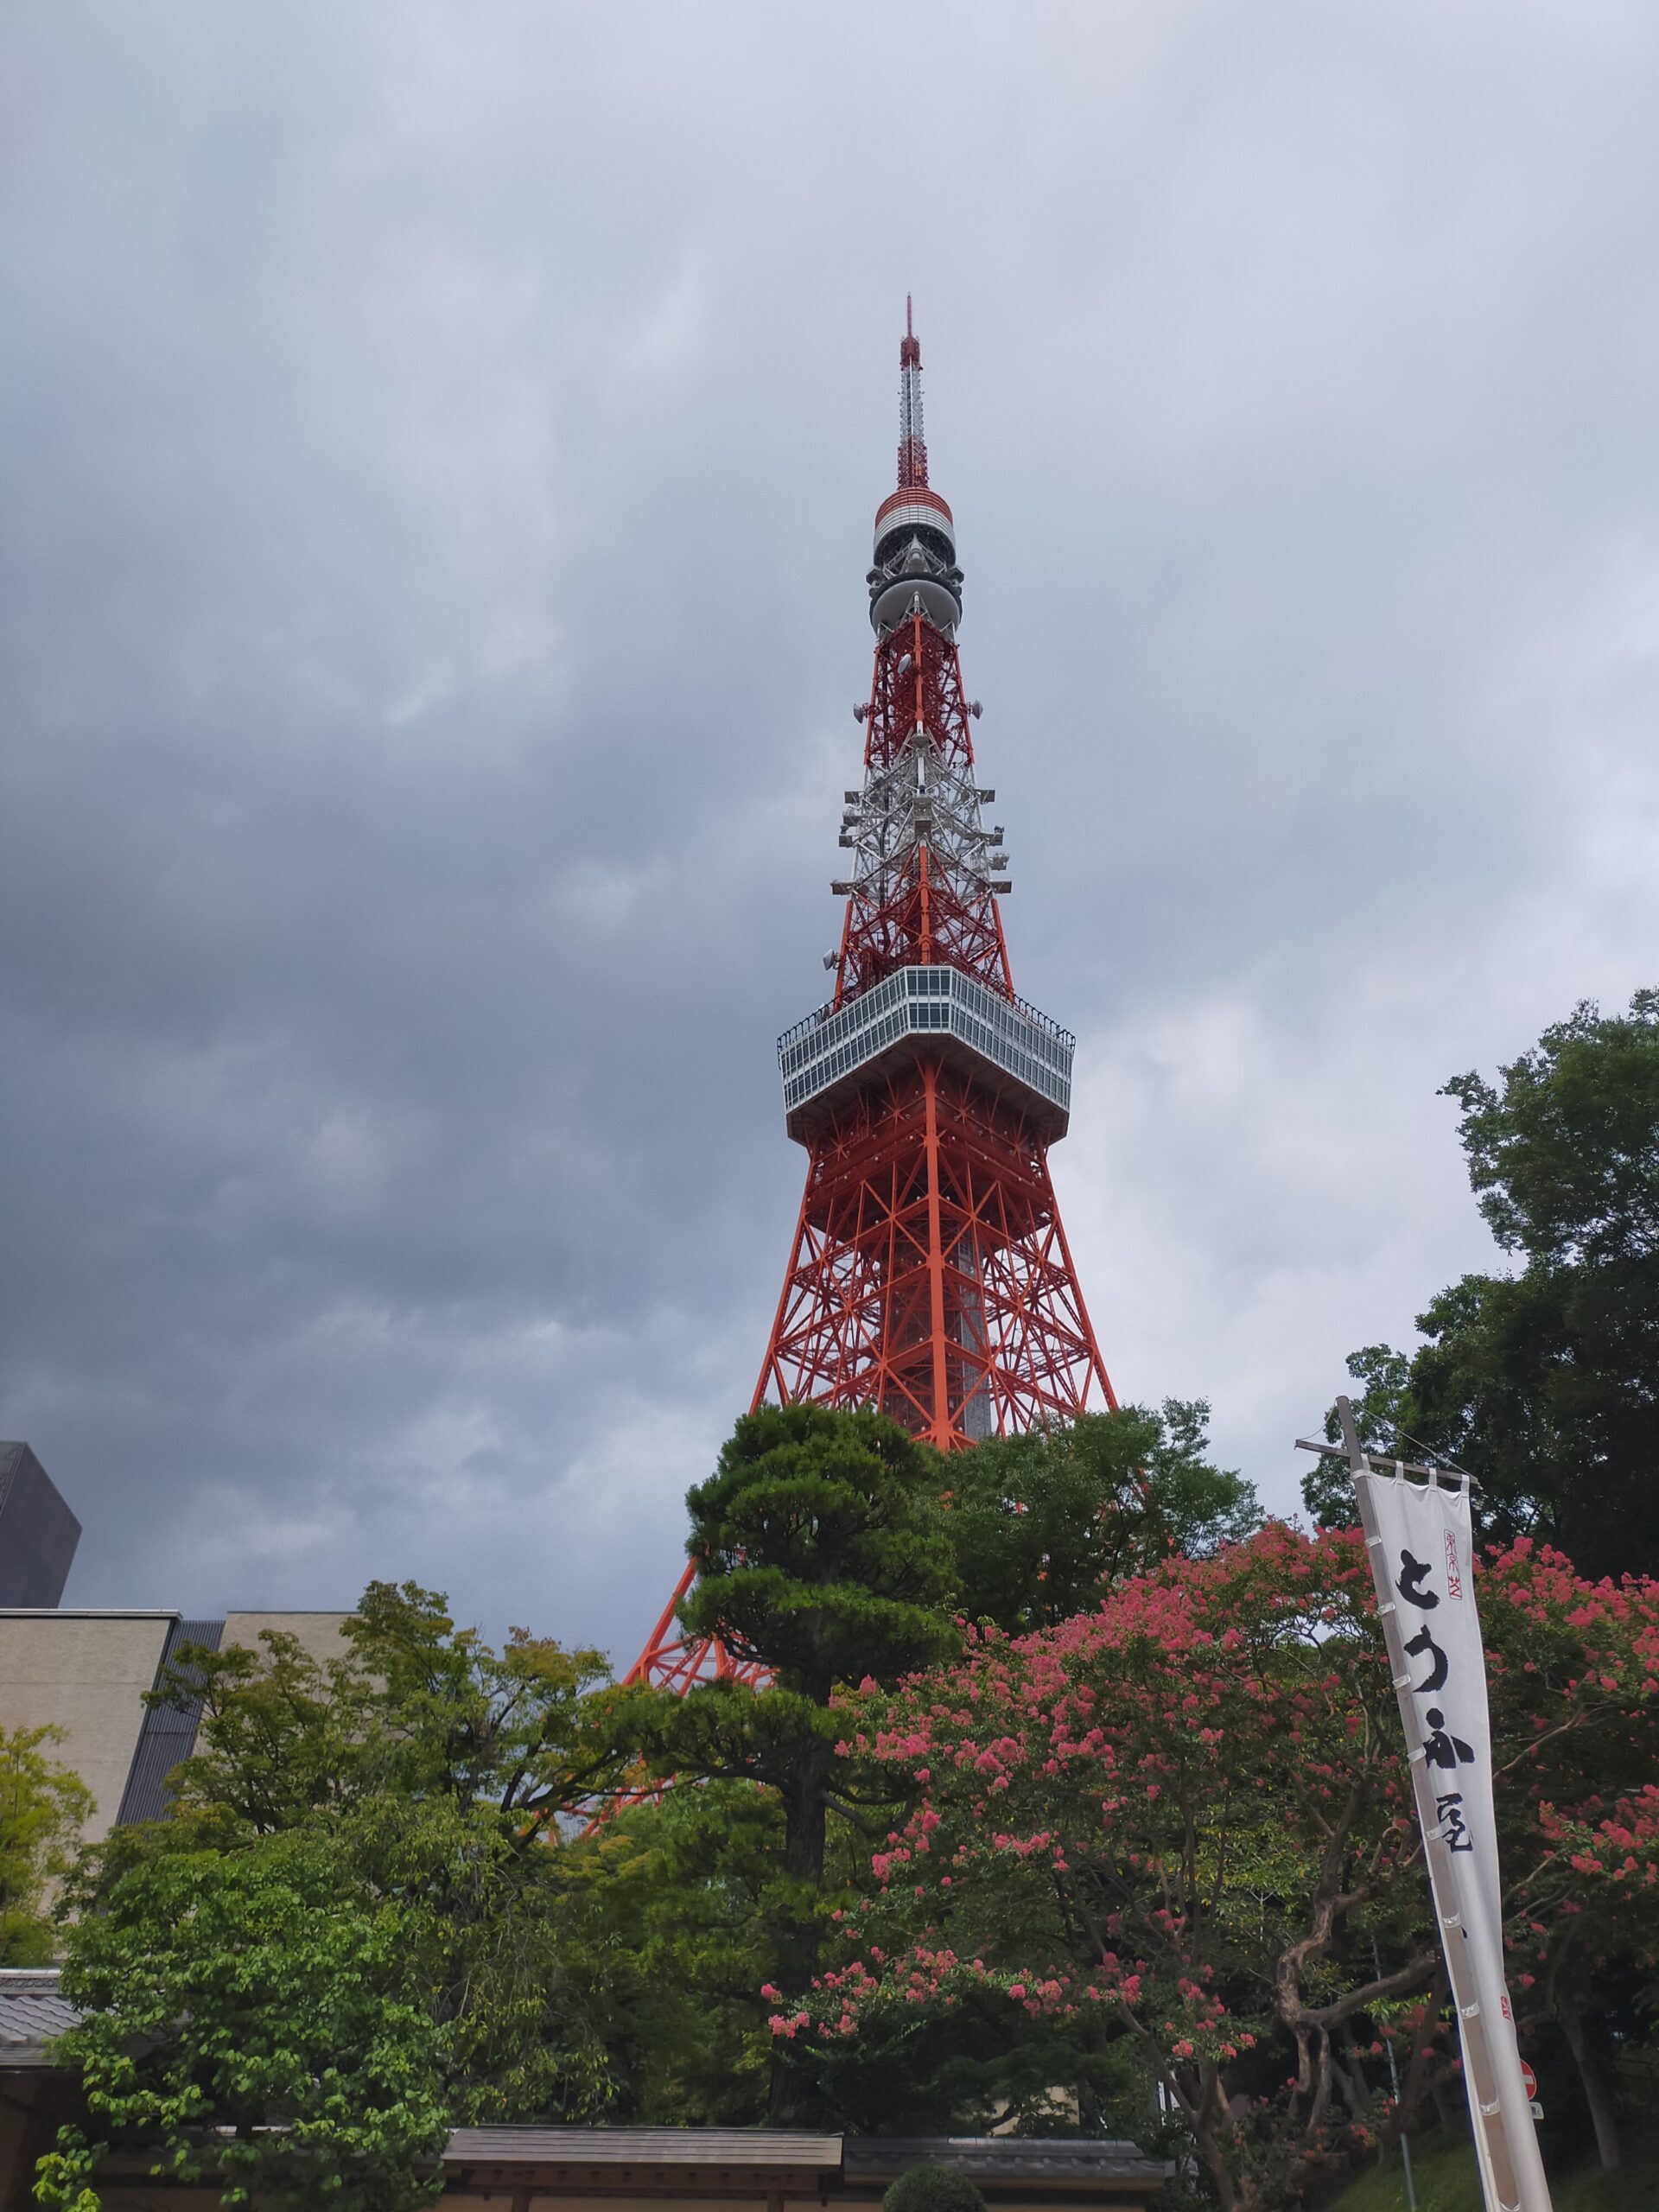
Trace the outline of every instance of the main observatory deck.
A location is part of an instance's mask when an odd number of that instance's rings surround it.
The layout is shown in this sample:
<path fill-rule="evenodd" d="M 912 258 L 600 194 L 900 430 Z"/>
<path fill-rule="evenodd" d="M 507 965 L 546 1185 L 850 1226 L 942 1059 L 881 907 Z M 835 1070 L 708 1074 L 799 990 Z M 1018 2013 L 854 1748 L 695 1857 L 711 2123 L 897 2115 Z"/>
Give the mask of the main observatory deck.
<path fill-rule="evenodd" d="M 781 1036 L 778 1046 L 788 1135 L 803 1144 L 877 1068 L 912 1064 L 924 1045 L 966 1071 L 985 1074 L 987 1064 L 1032 1122 L 1034 1134 L 1046 1144 L 1063 1137 L 1069 1122 L 1074 1035 L 1024 1001 L 1004 997 L 961 970 L 941 965 L 912 965 L 899 969 L 842 1008 L 810 1014 Z"/>

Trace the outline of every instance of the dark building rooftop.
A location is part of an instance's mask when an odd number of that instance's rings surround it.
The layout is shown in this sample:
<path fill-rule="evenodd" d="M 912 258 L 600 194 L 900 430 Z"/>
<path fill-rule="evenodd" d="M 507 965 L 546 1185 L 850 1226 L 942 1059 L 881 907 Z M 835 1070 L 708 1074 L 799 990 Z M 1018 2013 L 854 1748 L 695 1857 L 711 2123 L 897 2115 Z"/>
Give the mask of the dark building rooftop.
<path fill-rule="evenodd" d="M 625 2128 L 508 2126 L 454 2130 L 445 2156 L 447 2164 L 506 2161 L 581 2167 L 727 2166 L 839 2170 L 844 2139 L 838 2135 L 754 2129 L 690 2128 Z"/>
<path fill-rule="evenodd" d="M 0 2068 L 33 2068 L 46 2065 L 45 2044 L 73 2025 L 79 2015 L 60 1992 L 57 1968 L 31 1969 L 0 1968 Z"/>
<path fill-rule="evenodd" d="M 1041 2183 L 1046 2188 L 1090 2188 L 1104 2178 L 1123 2177 L 1141 2181 L 1162 2176 L 1167 2171 L 1164 2164 L 1144 2155 L 1133 2143 L 1116 2139 L 1039 2139 L 994 2135 L 989 2137 L 847 2138 L 842 2147 L 843 2173 L 849 2183 L 868 2180 L 885 2184 L 913 2164 L 933 2162 L 959 2171 L 980 2186 L 1007 2182 L 1027 2187 Z"/>
<path fill-rule="evenodd" d="M 79 1523 L 26 1441 L 0 1441 L 0 1606 L 49 1609 L 58 1605 L 81 1533 Z"/>
<path fill-rule="evenodd" d="M 446 2193 L 489 2199 L 529 2192 L 588 2203 L 601 2199 L 754 2200 L 781 2212 L 789 2202 L 867 2207 L 878 2203 L 889 2183 L 912 2165 L 936 2162 L 969 2176 L 985 2195 L 992 2212 L 1023 2208 L 1143 2203 L 1157 2193 L 1171 2169 L 1123 2140 L 998 2137 L 861 2138 L 761 2129 L 508 2126 L 455 2129 L 445 2153 Z"/>

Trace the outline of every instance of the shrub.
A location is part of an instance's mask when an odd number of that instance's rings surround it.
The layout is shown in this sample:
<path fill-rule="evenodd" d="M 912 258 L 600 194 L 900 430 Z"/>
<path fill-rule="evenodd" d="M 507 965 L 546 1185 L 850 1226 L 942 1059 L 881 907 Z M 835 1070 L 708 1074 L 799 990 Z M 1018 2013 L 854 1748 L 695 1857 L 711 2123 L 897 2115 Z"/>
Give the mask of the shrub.
<path fill-rule="evenodd" d="M 967 2177 L 941 2164 L 920 2164 L 906 2171 L 888 2189 L 883 2199 L 883 2212 L 986 2212 L 985 2202 L 979 2190 Z"/>

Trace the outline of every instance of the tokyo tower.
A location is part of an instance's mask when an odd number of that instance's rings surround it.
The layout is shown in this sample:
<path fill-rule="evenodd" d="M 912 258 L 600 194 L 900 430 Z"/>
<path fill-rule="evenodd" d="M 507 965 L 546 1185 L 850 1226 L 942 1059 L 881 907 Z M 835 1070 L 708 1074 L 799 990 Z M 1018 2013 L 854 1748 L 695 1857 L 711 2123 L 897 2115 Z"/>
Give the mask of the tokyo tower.
<path fill-rule="evenodd" d="M 1050 1178 L 1046 1153 L 1068 1128 L 1074 1036 L 1015 995 L 999 904 L 1011 889 L 1001 829 L 983 818 L 996 792 L 978 784 L 970 730 L 981 707 L 965 698 L 957 642 L 963 593 L 950 507 L 930 485 L 923 424 L 920 350 L 907 307 L 900 370 L 897 487 L 877 508 L 868 591 L 875 643 L 869 697 L 854 709 L 865 734 L 862 785 L 847 790 L 839 842 L 849 857 L 832 892 L 845 902 L 832 997 L 779 1039 L 786 1130 L 809 1154 L 805 1186 L 789 1263 L 753 1399 L 874 1408 L 944 1451 L 1116 1404 L 1078 1287 Z M 694 1579 L 690 1564 L 629 1679 L 684 1690 L 701 1678 L 753 1675 L 717 1647 L 679 1635 L 674 1611 Z"/>

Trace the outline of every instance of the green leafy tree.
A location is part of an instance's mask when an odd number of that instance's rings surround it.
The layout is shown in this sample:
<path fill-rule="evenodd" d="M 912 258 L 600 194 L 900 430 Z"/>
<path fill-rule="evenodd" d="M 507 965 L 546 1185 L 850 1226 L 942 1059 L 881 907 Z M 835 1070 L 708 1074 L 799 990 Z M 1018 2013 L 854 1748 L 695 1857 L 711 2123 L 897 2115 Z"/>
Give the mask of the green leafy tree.
<path fill-rule="evenodd" d="M 773 2055 L 766 2023 L 773 2005 L 760 1992 L 775 1967 L 773 1918 L 782 1844 L 782 1811 L 775 1793 L 742 1783 L 715 1782 L 667 1790 L 658 1802 L 639 1803 L 604 1825 L 570 1856 L 570 1875 L 588 1884 L 595 1923 L 603 1929 L 622 1988 L 612 2045 L 617 2088 L 607 2116 L 620 2123 L 691 2126 L 750 2126 L 766 2109 Z"/>
<path fill-rule="evenodd" d="M 772 1681 L 758 1692 L 721 1684 L 672 1703 L 664 1743 L 679 1770 L 759 1779 L 779 1789 L 784 1810 L 783 1864 L 785 1875 L 814 1885 L 823 1879 L 828 1810 L 853 1808 L 848 1761 L 835 1747 L 841 1730 L 830 1708 L 837 1685 L 886 1684 L 953 1649 L 956 1577 L 938 1498 L 938 1459 L 884 1416 L 798 1404 L 762 1409 L 740 1419 L 711 1478 L 688 1493 L 697 1579 L 681 1611 L 688 1633 L 717 1638 L 734 1656 L 767 1667 Z"/>
<path fill-rule="evenodd" d="M 981 2192 L 969 2177 L 944 2164 L 930 2161 L 907 2169 L 887 2190 L 883 2199 L 883 2212 L 985 2212 L 985 2201 Z"/>
<path fill-rule="evenodd" d="M 685 1781 L 747 1782 L 775 1791 L 782 1823 L 763 1909 L 774 1995 L 804 1989 L 817 1963 L 826 1910 L 825 1872 L 831 1814 L 868 1836 L 886 1832 L 890 1782 L 849 1752 L 833 1700 L 837 1689 L 888 1683 L 957 1648 L 955 1570 L 941 1504 L 939 1459 L 882 1415 L 798 1405 L 765 1408 L 740 1420 L 711 1477 L 688 1494 L 697 1581 L 681 1610 L 688 1633 L 715 1637 L 736 1658 L 766 1666 L 771 1679 L 759 1689 L 728 1681 L 703 1685 L 683 1698 L 641 1688 L 621 1693 L 602 1708 L 597 1723 L 606 1741 L 639 1745 L 653 1773 Z M 791 2107 L 799 2088 L 780 2059 L 769 2093 L 774 2118 Z"/>
<path fill-rule="evenodd" d="M 448 2124 L 443 2093 L 445 2037 L 423 1986 L 424 1913 L 376 1894 L 343 1845 L 308 1828 L 257 1837 L 237 1851 L 179 1850 L 136 1862 L 79 1926 L 65 1974 L 65 1990 L 85 2012 L 79 2024 L 58 2040 L 56 2057 L 79 2072 L 89 2106 L 115 2140 L 143 2143 L 156 2172 L 186 2183 L 216 2181 L 227 2204 L 340 2208 L 340 2212 L 405 2212 L 435 2197 Z M 68 2131 L 41 2177 L 41 2200 L 55 2212 L 77 2212 L 107 2146 Z"/>
<path fill-rule="evenodd" d="M 127 1853 L 172 1849 L 205 1832 L 226 1848 L 245 1837 L 306 1827 L 346 1837 L 377 1895 L 417 1902 L 429 2003 L 446 2027 L 446 2092 L 453 2118 L 481 2120 L 556 2109 L 579 2117 L 600 2108 L 613 2088 L 611 1983 L 600 1939 L 585 1921 L 586 1894 L 566 1879 L 560 1817 L 583 1803 L 596 1755 L 581 1727 L 584 1697 L 607 1674 L 601 1656 L 514 1630 L 501 1652 L 451 1621 L 441 1597 L 415 1586 L 372 1584 L 344 1628 L 344 1655 L 320 1664 L 288 1636 L 267 1632 L 263 1652 L 182 1650 L 173 1698 L 203 1697 L 199 1751 L 175 1771 L 173 1819 L 149 1830 L 117 1832 L 102 1863 L 103 1878 L 118 1874 Z"/>
<path fill-rule="evenodd" d="M 0 1966 L 17 1967 L 45 1964 L 54 1957 L 58 1942 L 48 1910 L 52 1890 L 68 1871 L 75 1840 L 94 1808 L 92 1795 L 72 1770 L 50 1758 L 47 1748 L 64 1742 L 64 1731 L 51 1725 L 0 1731 Z"/>
<path fill-rule="evenodd" d="M 594 1780 L 580 1723 L 584 1697 L 605 1672 L 599 1657 L 515 1633 L 500 1653 L 454 1623 L 435 1593 L 375 1583 L 346 1626 L 341 1654 L 322 1663 L 286 1634 L 267 1633 L 261 1651 L 182 1649 L 161 1701 L 203 1699 L 197 1751 L 175 1771 L 175 1801 L 163 1821 L 119 1829 L 84 1860 L 72 1886 L 65 1990 L 94 2012 L 64 2048 L 84 2069 L 92 2118 L 108 2143 L 157 2145 L 165 2169 L 182 2175 L 218 2160 L 234 2186 L 279 2202 L 395 2207 L 424 2201 L 433 2143 L 448 2122 L 596 2115 L 616 2092 L 626 1996 L 602 1912 L 574 1868 L 560 1823 Z M 99 2147 L 67 2139 L 45 2179 L 50 2203 L 69 2212 Z"/>
<path fill-rule="evenodd" d="M 1208 1456 L 1206 1403 L 1171 1400 L 1158 1412 L 1134 1406 L 1084 1417 L 1065 1426 L 984 1441 L 948 1465 L 950 1509 L 946 1523 L 956 1554 L 964 1614 L 1016 1635 L 1048 1625 L 1091 1606 L 1111 1584 L 1174 1555 L 1201 1556 L 1249 1534 L 1262 1521 L 1253 1487 L 1238 1474 L 1214 1467 Z"/>
<path fill-rule="evenodd" d="M 1560 1548 L 1589 1575 L 1659 1568 L 1659 1524 L 1650 1507 L 1654 1469 L 1659 1465 L 1659 992 L 1642 990 L 1622 1015 L 1605 1016 L 1586 1002 L 1491 1083 L 1471 1072 L 1445 1086 L 1461 1108 L 1460 1136 L 1481 1211 L 1515 1271 L 1467 1275 L 1436 1297 L 1416 1322 L 1426 1341 L 1410 1354 L 1374 1344 L 1351 1357 L 1367 1440 L 1385 1451 L 1433 1451 L 1477 1476 L 1482 1532 L 1499 1541 L 1528 1534 Z M 1326 1465 L 1304 1484 L 1308 1508 L 1328 1526 L 1352 1522 L 1353 1509 L 1344 1471 Z"/>
<path fill-rule="evenodd" d="M 343 1626 L 343 1650 L 324 1663 L 284 1632 L 263 1631 L 258 1653 L 237 1646 L 219 1653 L 186 1645 L 156 1702 L 203 1703 L 196 1752 L 174 1773 L 177 1807 L 213 1809 L 254 1832 L 272 1833 L 319 1815 L 338 1817 L 372 1797 L 417 1807 L 436 1802 L 476 1807 L 518 1840 L 552 1833 L 558 1815 L 579 1799 L 587 1779 L 574 1764 L 583 1696 L 608 1673 L 601 1656 L 514 1630 L 499 1654 L 472 1630 L 455 1628 L 442 1596 L 416 1586 L 372 1582 Z"/>

